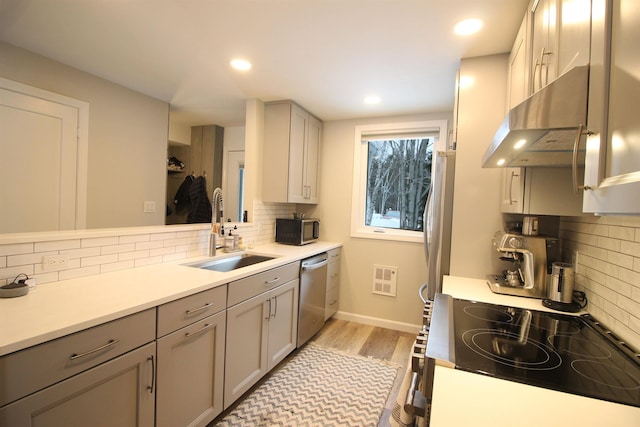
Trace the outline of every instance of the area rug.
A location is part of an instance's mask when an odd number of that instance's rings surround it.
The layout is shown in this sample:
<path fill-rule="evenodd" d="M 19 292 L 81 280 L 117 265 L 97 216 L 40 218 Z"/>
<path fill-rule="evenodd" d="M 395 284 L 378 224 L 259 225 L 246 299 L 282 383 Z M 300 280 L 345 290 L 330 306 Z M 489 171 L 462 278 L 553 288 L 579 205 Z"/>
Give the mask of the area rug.
<path fill-rule="evenodd" d="M 214 425 L 223 427 L 232 426 L 288 426 L 295 427 L 314 426 L 377 426 L 400 366 L 383 361 L 351 354 L 309 343 L 253 392 L 231 412 Z"/>

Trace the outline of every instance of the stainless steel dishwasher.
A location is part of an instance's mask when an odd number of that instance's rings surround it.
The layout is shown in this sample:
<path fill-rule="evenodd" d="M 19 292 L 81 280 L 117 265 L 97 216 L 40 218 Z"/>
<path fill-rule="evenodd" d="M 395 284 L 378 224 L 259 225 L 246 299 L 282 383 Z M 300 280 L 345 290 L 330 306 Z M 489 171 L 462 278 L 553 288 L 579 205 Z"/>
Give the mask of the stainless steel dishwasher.
<path fill-rule="evenodd" d="M 325 252 L 301 261 L 300 281 L 299 304 L 297 347 L 301 346 L 320 330 L 324 324 L 324 317 L 326 293 L 328 254 Z"/>

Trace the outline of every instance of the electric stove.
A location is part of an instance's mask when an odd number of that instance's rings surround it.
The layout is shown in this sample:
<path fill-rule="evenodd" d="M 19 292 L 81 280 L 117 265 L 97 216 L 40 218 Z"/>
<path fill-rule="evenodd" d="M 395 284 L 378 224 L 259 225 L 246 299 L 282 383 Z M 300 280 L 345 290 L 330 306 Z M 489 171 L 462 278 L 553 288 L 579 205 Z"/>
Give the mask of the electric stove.
<path fill-rule="evenodd" d="M 442 294 L 437 296 L 431 335 L 444 336 L 443 328 L 448 329 L 448 345 L 450 354 L 447 358 L 458 369 L 521 383 L 633 406 L 640 407 L 640 355 L 620 340 L 588 314 L 578 316 L 518 308 L 452 298 Z M 427 356 L 438 358 L 437 350 L 432 356 L 427 348 Z M 447 306 L 447 313 L 442 313 L 442 306 Z M 441 303 L 446 297 L 446 304 Z"/>

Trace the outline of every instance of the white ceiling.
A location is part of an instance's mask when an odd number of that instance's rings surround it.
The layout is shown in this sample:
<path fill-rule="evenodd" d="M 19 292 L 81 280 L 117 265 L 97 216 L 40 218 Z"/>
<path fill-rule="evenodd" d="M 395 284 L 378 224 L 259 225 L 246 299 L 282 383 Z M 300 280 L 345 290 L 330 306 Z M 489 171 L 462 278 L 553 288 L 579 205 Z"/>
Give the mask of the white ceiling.
<path fill-rule="evenodd" d="M 244 123 L 246 99 L 257 98 L 264 100 L 293 99 L 323 120 L 331 120 L 452 110 L 455 74 L 460 58 L 508 52 L 529 0 L 0 0 L 0 39 L 170 103 L 172 116 L 185 123 L 230 126 Z M 465 39 L 455 35 L 451 29 L 460 19 L 479 17 L 486 23 L 479 34 Z M 253 68 L 247 74 L 230 70 L 229 61 L 238 55 L 253 62 Z M 373 106 L 363 104 L 363 97 L 376 93 L 383 101 Z"/>

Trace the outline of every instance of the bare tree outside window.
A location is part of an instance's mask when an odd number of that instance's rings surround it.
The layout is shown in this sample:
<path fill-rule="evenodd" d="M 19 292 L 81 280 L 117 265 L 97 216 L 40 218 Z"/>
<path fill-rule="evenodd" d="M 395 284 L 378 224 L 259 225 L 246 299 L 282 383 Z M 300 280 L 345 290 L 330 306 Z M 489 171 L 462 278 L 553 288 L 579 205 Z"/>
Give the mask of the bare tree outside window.
<path fill-rule="evenodd" d="M 382 139 L 368 140 L 367 183 L 366 197 L 365 224 L 369 226 L 416 231 L 423 231 L 423 215 L 427 196 L 431 183 L 431 172 L 433 145 L 435 138 L 431 137 L 419 137 L 415 138 Z"/>

